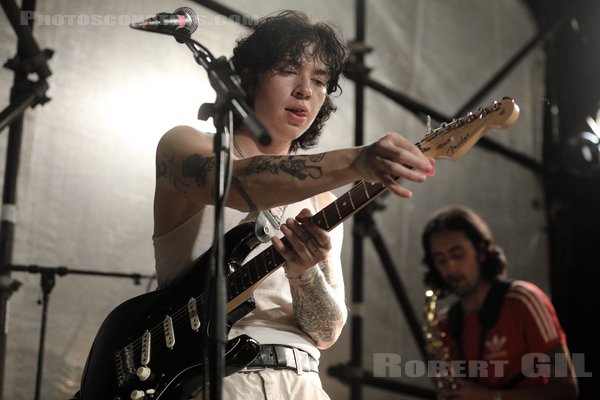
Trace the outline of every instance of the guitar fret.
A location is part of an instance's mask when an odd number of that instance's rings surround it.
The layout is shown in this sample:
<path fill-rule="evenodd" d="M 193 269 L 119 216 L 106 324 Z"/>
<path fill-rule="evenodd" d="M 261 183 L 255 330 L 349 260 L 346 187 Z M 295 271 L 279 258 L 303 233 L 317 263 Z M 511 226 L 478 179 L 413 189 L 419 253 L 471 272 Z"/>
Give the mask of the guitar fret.
<path fill-rule="evenodd" d="M 386 188 L 382 185 L 378 183 L 370 183 L 366 182 L 365 185 L 365 189 L 368 195 L 367 197 L 367 201 L 379 195 L 381 191 L 385 189 Z"/>
<path fill-rule="evenodd" d="M 271 248 L 269 248 L 261 254 L 261 259 L 262 257 L 261 263 L 264 267 L 264 276 L 268 275 L 270 273 L 271 269 L 272 262 L 270 259 L 270 254 Z"/>
<path fill-rule="evenodd" d="M 324 220 L 326 228 L 327 229 L 331 228 L 330 227 L 330 226 L 328 222 L 327 217 L 325 213 L 322 213 L 323 215 Z"/>
<path fill-rule="evenodd" d="M 262 260 L 262 265 L 264 265 L 265 272 L 265 276 L 270 271 L 269 267 L 271 262 L 270 261 L 268 258 L 270 249 L 268 249 L 268 250 L 262 253 L 261 253 L 263 261 Z"/>
<path fill-rule="evenodd" d="M 354 205 L 353 203 L 349 192 L 347 192 L 337 200 L 336 199 L 336 204 L 341 207 L 342 212 L 346 216 L 351 214 L 351 212 L 355 210 Z"/>
<path fill-rule="evenodd" d="M 235 284 L 234 280 L 231 275 L 229 276 L 227 280 L 228 286 L 228 291 L 230 299 L 231 299 L 231 296 L 236 296 L 240 293 L 239 292 L 236 285 Z"/>
<path fill-rule="evenodd" d="M 340 219 L 337 214 L 333 205 L 331 205 L 326 208 L 323 211 L 325 218 L 329 225 L 328 224 L 328 229 L 330 230 L 337 225 L 340 220 Z"/>
<path fill-rule="evenodd" d="M 368 190 L 370 193 L 370 197 L 373 197 L 379 194 L 384 188 L 385 187 L 381 184 L 378 183 L 374 184 L 370 184 Z"/>
<path fill-rule="evenodd" d="M 259 274 L 257 270 L 257 265 L 255 264 L 251 265 L 250 264 L 248 270 L 251 283 L 251 285 L 255 283 L 259 280 Z M 255 277 L 252 276 L 253 271 Z"/>
<path fill-rule="evenodd" d="M 253 279 L 252 275 L 252 271 L 255 270 L 255 265 L 251 264 L 246 267 L 240 267 L 241 270 L 245 270 L 245 271 L 244 275 L 246 279 L 246 284 L 248 288 L 254 284 L 257 281 Z"/>
<path fill-rule="evenodd" d="M 263 271 L 262 272 L 261 276 L 265 276 L 269 271 L 267 267 L 267 263 L 265 262 L 261 262 L 263 263 L 256 263 L 261 266 Z"/>
<path fill-rule="evenodd" d="M 271 247 L 269 252 L 272 258 L 272 261 L 273 265 L 269 272 L 273 271 L 274 269 L 285 262 L 285 261 L 281 255 L 276 251 L 272 248 Z M 289 244 L 285 238 L 283 238 L 283 242 L 287 245 L 289 245 Z"/>
<path fill-rule="evenodd" d="M 334 203 L 336 211 L 337 211 L 338 219 L 341 220 L 342 220 L 342 216 L 339 209 L 338 205 L 338 201 L 336 200 L 332 203 Z"/>
<path fill-rule="evenodd" d="M 371 198 L 370 197 L 366 186 L 366 182 L 363 182 L 362 185 L 362 187 L 364 191 L 366 198 L 367 199 Z"/>
<path fill-rule="evenodd" d="M 228 301 L 232 300 L 241 293 L 238 289 L 234 282 L 234 278 L 235 272 L 227 276 L 228 284 L 230 280 L 230 282 L 229 287 L 227 293 Z"/>
<path fill-rule="evenodd" d="M 325 229 L 326 226 L 324 220 L 323 221 L 324 216 L 323 215 L 323 211 L 319 212 L 314 216 L 313 217 L 313 222 L 323 229 Z"/>
<path fill-rule="evenodd" d="M 355 206 L 355 209 L 357 209 L 365 203 L 368 199 L 368 198 L 364 184 L 364 182 L 362 182 L 352 190 L 353 198 L 353 202 Z"/>
<path fill-rule="evenodd" d="M 247 268 L 240 268 L 241 271 L 242 281 L 246 288 L 251 286 L 251 280 Z"/>
<path fill-rule="evenodd" d="M 245 287 L 240 272 L 241 268 L 234 272 L 234 277 L 236 284 L 236 286 L 240 292 L 240 293 L 244 291 Z"/>

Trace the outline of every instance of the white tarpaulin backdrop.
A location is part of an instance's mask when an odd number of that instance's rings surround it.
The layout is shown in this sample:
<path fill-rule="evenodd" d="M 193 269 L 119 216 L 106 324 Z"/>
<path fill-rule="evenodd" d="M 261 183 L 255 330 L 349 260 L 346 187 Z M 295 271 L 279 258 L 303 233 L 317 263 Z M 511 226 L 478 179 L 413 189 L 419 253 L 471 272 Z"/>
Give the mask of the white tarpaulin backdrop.
<path fill-rule="evenodd" d="M 48 62 L 54 74 L 49 78 L 51 102 L 26 112 L 19 179 L 13 264 L 67 267 L 89 271 L 153 274 L 152 203 L 154 184 L 154 149 L 161 134 L 176 124 L 189 124 L 208 131 L 213 126 L 195 120 L 199 105 L 215 99 L 203 69 L 196 64 L 189 49 L 167 36 L 131 30 L 127 23 L 182 6 L 193 7 L 202 18 L 194 37 L 217 55 L 230 55 L 233 43 L 246 29 L 191 1 L 48 0 L 39 2 L 34 34 L 41 48 L 52 48 L 56 55 Z M 375 48 L 366 58 L 372 77 L 404 95 L 447 115 L 452 115 L 537 33 L 532 18 L 521 1 L 429 0 L 380 0 L 367 2 L 367 44 Z M 423 300 L 420 233 L 428 214 L 440 207 L 458 202 L 473 207 L 487 219 L 511 261 L 511 277 L 529 279 L 548 290 L 546 221 L 540 177 L 499 155 L 476 147 L 457 163 L 438 161 L 436 176 L 416 189 L 412 201 L 386 197 L 386 208 L 375 216 L 377 227 L 386 242 L 415 309 L 420 311 Z M 89 347 L 104 316 L 120 302 L 156 287 L 153 281 L 144 280 L 137 286 L 129 279 L 70 274 L 58 278 L 50 297 L 42 392 L 43 400 L 61 400 L 75 392 Z M 365 316 L 364 369 L 373 370 L 373 353 L 396 353 L 404 360 L 421 359 L 376 253 L 366 240 L 365 307 L 348 304 L 352 313 L 362 310 Z M 33 399 L 40 326 L 40 275 L 24 273 L 12 273 L 23 285 L 11 298 L 4 398 L 15 400 Z M 521 109 L 521 117 L 511 129 L 488 133 L 492 139 L 540 161 L 541 154 L 544 64 L 542 51 L 534 50 L 482 101 L 481 106 L 506 96 L 515 98 Z M 354 37 L 354 1 L 270 1 L 232 0 L 222 2 L 255 18 L 282 8 L 300 8 L 314 17 L 338 22 L 348 40 Z M 409 111 L 372 90 L 367 90 L 365 140 L 370 143 L 389 130 L 399 131 L 415 142 L 426 132 L 426 126 Z M 319 151 L 354 144 L 354 84 L 345 78 L 338 113 L 330 120 Z M 327 376 L 327 366 L 350 360 L 348 326 L 339 342 L 322 356 L 321 374 L 332 399 L 348 398 L 348 387 Z M 5 16 L 0 14 L 0 61 L 14 57 L 17 39 Z M 7 105 L 13 75 L 8 69 L 0 70 L 0 96 Z M 351 226 L 349 221 L 344 255 L 347 289 L 350 300 Z M 366 389 L 366 398 L 395 399 L 399 394 Z M 402 377 L 403 382 L 429 387 L 429 380 Z M 5 158 L 7 129 L 0 134 L 0 154 Z"/>

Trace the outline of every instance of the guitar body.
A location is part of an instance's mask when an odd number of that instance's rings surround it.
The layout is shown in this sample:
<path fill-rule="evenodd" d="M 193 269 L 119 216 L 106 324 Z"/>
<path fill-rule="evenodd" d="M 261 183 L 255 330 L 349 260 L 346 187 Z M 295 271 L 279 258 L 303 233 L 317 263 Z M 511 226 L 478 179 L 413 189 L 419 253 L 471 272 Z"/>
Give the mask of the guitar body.
<path fill-rule="evenodd" d="M 167 289 L 163 289 L 141 295 L 126 301 L 111 311 L 100 327 L 89 354 L 83 374 L 79 398 L 86 400 L 130 399 L 132 391 L 141 391 L 160 400 L 187 399 L 203 383 L 203 344 L 208 336 L 208 318 L 202 315 L 204 298 L 203 288 L 211 257 L 209 251 L 197 261 L 188 274 Z M 228 274 L 232 273 L 257 244 L 252 223 L 247 223 L 233 229 L 225 235 L 225 249 Z M 228 341 L 226 349 L 226 376 L 234 373 L 251 363 L 259 352 L 259 343 L 244 334 Z M 252 297 L 227 314 L 228 328 L 253 309 L 254 303 Z M 188 304 L 191 298 L 195 299 L 199 325 L 192 326 L 193 317 Z M 144 382 L 135 374 L 142 365 L 149 369 L 150 375 Z M 166 316 L 171 316 L 172 323 L 165 323 Z"/>

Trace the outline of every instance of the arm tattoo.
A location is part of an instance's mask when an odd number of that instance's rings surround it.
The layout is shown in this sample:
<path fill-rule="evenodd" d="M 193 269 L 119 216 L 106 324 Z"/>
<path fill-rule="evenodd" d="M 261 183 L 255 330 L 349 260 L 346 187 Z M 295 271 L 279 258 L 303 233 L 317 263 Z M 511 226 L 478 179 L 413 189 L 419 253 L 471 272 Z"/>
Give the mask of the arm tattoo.
<path fill-rule="evenodd" d="M 312 162 L 320 162 L 325 157 L 325 153 L 322 153 L 318 154 L 314 154 L 309 156 L 309 160 Z"/>
<path fill-rule="evenodd" d="M 258 211 L 258 207 L 256 205 L 252 200 L 248 193 L 244 190 L 243 186 L 238 178 L 234 177 L 232 177 L 232 185 L 237 191 L 249 207 L 251 212 L 253 212 Z"/>
<path fill-rule="evenodd" d="M 315 179 L 322 177 L 323 173 L 322 168 L 317 165 L 307 165 L 307 159 L 298 159 L 293 156 L 289 156 L 284 159 L 282 156 L 272 156 L 265 158 L 253 158 L 250 162 L 244 169 L 244 175 L 259 174 L 269 172 L 273 175 L 277 175 L 280 171 L 301 180 L 303 180 L 309 177 Z M 321 161 L 324 155 L 314 155 L 309 157 L 309 161 L 316 162 Z"/>
<path fill-rule="evenodd" d="M 167 178 L 169 182 L 172 186 L 177 192 L 185 197 L 189 198 L 189 191 L 190 185 L 186 183 L 176 171 L 178 170 L 175 165 L 174 156 L 166 153 L 163 153 L 157 161 L 156 164 L 156 178 L 158 179 L 163 177 Z"/>
<path fill-rule="evenodd" d="M 256 174 L 260 174 L 266 171 L 274 175 L 278 174 L 278 163 L 282 156 L 273 156 L 266 158 L 252 158 L 250 162 L 244 169 L 244 174 L 247 175 Z"/>
<path fill-rule="evenodd" d="M 204 157 L 198 154 L 194 154 L 182 161 L 182 177 L 193 177 L 198 187 L 206 187 L 208 174 L 214 170 L 216 162 L 215 157 Z"/>
<path fill-rule="evenodd" d="M 332 274 L 331 267 L 330 263 L 328 259 L 326 259 L 318 263 L 318 265 L 322 272 L 327 282 L 332 286 L 333 286 L 331 280 Z"/>
<path fill-rule="evenodd" d="M 289 160 L 280 160 L 280 166 L 281 170 L 301 180 L 303 180 L 309 177 L 316 179 L 320 178 L 323 175 L 321 167 L 315 166 L 306 166 L 306 160 L 295 160 L 291 159 Z"/>
<path fill-rule="evenodd" d="M 303 331 L 307 333 L 316 341 L 330 342 L 335 339 L 336 331 L 340 323 L 343 323 L 343 314 L 338 303 L 331 294 L 327 283 L 321 274 L 316 274 L 312 282 L 301 285 L 300 288 L 292 288 L 293 308 L 300 327 Z"/>
<path fill-rule="evenodd" d="M 166 177 L 167 175 L 167 165 L 165 161 L 161 159 L 162 160 L 157 160 L 156 167 L 156 178 Z"/>

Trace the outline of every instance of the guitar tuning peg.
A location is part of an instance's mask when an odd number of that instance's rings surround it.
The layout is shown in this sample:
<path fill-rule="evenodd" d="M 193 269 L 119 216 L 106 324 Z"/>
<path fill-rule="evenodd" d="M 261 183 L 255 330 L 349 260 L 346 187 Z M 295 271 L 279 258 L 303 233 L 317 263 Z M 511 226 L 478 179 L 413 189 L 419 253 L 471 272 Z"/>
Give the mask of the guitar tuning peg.
<path fill-rule="evenodd" d="M 502 104 L 497 101 L 494 101 L 492 105 L 492 109 L 495 111 L 499 110 L 502 106 Z"/>
<path fill-rule="evenodd" d="M 477 118 L 473 112 L 469 112 L 466 116 L 466 118 L 467 122 L 471 122 L 475 120 L 476 118 L 477 120 Z"/>

